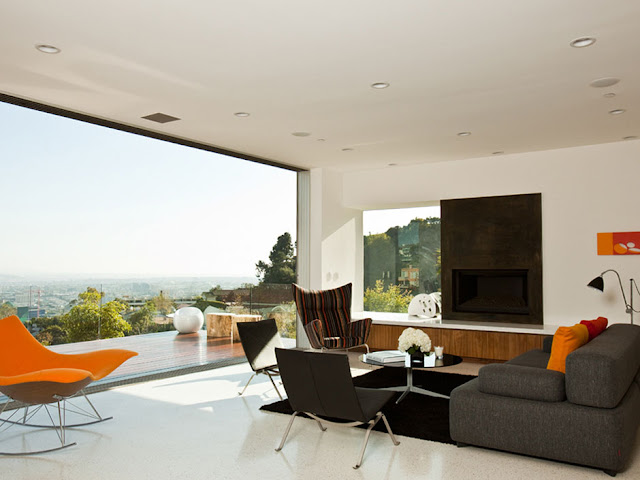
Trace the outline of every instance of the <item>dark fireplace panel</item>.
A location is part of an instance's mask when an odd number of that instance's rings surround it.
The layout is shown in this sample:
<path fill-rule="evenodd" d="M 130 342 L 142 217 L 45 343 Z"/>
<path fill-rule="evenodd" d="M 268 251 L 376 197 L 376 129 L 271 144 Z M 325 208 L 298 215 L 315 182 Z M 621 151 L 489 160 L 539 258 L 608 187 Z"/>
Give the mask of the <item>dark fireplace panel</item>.
<path fill-rule="evenodd" d="M 542 264 L 542 213 L 541 194 L 528 194 L 445 200 L 441 200 L 442 316 L 445 320 L 486 323 L 490 322 L 538 325 L 543 325 Z"/>
<path fill-rule="evenodd" d="M 529 315 L 529 310 L 527 276 L 527 270 L 505 270 L 490 269 L 486 270 L 453 270 L 453 311 L 458 312 L 504 314 Z"/>

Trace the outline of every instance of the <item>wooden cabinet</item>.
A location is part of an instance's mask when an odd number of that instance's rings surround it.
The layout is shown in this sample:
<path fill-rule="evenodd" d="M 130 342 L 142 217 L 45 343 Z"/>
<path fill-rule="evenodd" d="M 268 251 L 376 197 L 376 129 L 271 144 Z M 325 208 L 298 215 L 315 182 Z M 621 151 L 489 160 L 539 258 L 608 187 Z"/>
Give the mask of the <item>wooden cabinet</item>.
<path fill-rule="evenodd" d="M 505 361 L 531 349 L 541 348 L 545 335 L 537 334 L 514 333 L 446 328 L 413 327 L 425 331 L 431 339 L 433 346 L 444 346 L 445 353 L 457 355 L 470 359 L 476 359 L 490 361 Z M 383 350 L 398 349 L 398 337 L 407 326 L 394 325 L 374 324 L 372 328 L 367 342 L 371 350 Z"/>

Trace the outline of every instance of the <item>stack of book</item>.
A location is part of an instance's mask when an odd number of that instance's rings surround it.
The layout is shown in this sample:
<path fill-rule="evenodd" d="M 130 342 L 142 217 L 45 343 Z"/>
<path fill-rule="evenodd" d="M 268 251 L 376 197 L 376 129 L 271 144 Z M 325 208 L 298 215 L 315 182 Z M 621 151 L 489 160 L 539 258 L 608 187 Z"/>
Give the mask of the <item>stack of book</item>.
<path fill-rule="evenodd" d="M 392 363 L 404 362 L 406 357 L 405 353 L 398 350 L 388 350 L 384 351 L 379 351 L 368 353 L 366 356 L 368 362 L 373 362 L 381 364 Z"/>

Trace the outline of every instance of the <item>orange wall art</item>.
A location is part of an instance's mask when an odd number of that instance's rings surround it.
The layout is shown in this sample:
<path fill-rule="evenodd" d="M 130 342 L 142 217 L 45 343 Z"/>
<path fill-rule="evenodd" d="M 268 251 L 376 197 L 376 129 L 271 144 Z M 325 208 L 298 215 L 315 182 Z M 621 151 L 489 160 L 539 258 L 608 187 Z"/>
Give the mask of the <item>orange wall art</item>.
<path fill-rule="evenodd" d="M 597 233 L 597 247 L 598 255 L 635 255 L 640 254 L 640 232 L 610 232 L 608 233 Z"/>

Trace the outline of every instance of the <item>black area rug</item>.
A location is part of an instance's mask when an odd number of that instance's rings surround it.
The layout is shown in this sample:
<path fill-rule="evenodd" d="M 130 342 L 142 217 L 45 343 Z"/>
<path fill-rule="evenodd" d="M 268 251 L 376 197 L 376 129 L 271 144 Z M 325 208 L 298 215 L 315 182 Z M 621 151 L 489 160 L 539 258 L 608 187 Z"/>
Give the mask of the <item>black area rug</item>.
<path fill-rule="evenodd" d="M 397 406 L 395 401 L 402 393 L 397 393 L 395 398 L 387 404 L 383 410 L 389 421 L 392 430 L 395 434 L 443 443 L 454 444 L 449 434 L 449 400 L 415 393 L 408 394 Z M 456 387 L 476 377 L 473 376 L 419 370 L 414 370 L 413 375 L 414 385 L 422 387 L 435 392 L 447 395 Z M 375 388 L 406 385 L 406 373 L 404 368 L 382 368 L 354 378 L 354 384 L 359 387 Z M 293 412 L 287 399 L 263 406 L 261 410 L 291 415 Z M 386 431 L 383 421 L 376 425 L 375 430 Z"/>

